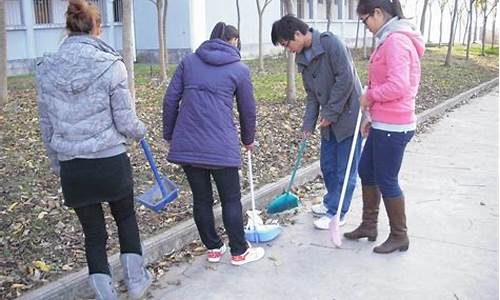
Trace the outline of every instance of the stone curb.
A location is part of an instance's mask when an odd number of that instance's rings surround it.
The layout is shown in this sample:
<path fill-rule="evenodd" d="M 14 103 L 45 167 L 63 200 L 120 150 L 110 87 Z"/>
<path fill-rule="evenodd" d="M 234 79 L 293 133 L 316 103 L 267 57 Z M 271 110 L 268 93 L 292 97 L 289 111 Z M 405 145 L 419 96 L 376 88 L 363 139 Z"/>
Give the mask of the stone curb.
<path fill-rule="evenodd" d="M 166 254 L 179 249 L 199 237 L 197 231 L 193 218 L 182 222 L 164 232 L 150 238 L 144 241 L 145 255 L 145 259 L 147 263 L 154 262 Z M 87 282 L 88 274 L 87 267 L 77 272 L 67 275 L 55 281 L 23 295 L 18 299 L 28 300 L 35 299 L 69 299 L 88 298 L 91 293 Z M 436 106 L 421 113 L 417 117 L 417 124 L 419 125 L 434 117 L 438 116 L 458 105 L 462 101 L 467 100 L 476 94 L 489 90 L 498 85 L 500 79 L 496 78 L 472 89 L 462 93 Z M 258 206 L 262 207 L 275 197 L 283 192 L 289 180 L 289 176 L 287 176 L 274 183 L 268 184 L 260 188 L 255 192 L 255 196 Z M 313 163 L 298 170 L 295 181 L 295 185 L 300 185 L 313 180 L 321 173 L 319 161 Z M 116 282 L 123 278 L 119 261 L 119 254 L 117 253 L 109 258 L 114 280 Z M 246 195 L 242 197 L 243 210 L 249 209 L 251 205 L 250 195 Z M 215 209 L 214 214 L 218 224 L 222 223 L 222 214 L 220 206 Z"/>

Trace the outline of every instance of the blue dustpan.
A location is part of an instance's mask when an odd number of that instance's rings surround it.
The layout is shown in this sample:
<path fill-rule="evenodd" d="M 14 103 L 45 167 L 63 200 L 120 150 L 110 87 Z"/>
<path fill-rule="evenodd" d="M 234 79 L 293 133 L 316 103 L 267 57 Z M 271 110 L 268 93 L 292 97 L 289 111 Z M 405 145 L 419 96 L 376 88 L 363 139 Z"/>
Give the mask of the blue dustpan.
<path fill-rule="evenodd" d="M 281 228 L 278 224 L 274 224 L 266 225 L 256 224 L 257 214 L 255 204 L 255 199 L 253 183 L 253 176 L 251 155 L 251 151 L 248 151 L 248 173 L 250 188 L 251 195 L 252 215 L 252 219 L 250 228 L 245 229 L 245 236 L 248 241 L 256 243 L 268 242 L 276 238 L 281 232 Z"/>
<path fill-rule="evenodd" d="M 137 201 L 148 208 L 158 213 L 162 209 L 169 203 L 176 199 L 178 195 L 178 189 L 173 182 L 166 177 L 162 178 L 158 171 L 151 152 L 148 144 L 145 139 L 141 139 L 140 143 L 144 151 L 146 157 L 152 170 L 156 180 L 156 182 L 154 186 L 143 194 L 136 197 L 136 201 Z"/>
<path fill-rule="evenodd" d="M 281 227 L 277 224 L 272 224 L 270 225 L 260 225 L 253 228 L 255 229 L 245 229 L 245 234 L 246 240 L 247 240 L 253 243 L 262 243 L 270 241 L 276 238 L 281 232 Z"/>

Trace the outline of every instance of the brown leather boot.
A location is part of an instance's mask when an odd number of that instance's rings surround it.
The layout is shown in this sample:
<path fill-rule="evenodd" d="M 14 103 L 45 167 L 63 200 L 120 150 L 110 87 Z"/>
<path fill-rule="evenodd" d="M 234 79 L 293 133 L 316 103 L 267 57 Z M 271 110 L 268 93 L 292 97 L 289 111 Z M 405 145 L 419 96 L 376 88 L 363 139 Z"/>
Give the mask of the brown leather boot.
<path fill-rule="evenodd" d="M 362 186 L 363 211 L 362 218 L 362 222 L 354 231 L 350 232 L 344 233 L 344 237 L 353 240 L 367 237 L 369 241 L 375 241 L 377 236 L 377 221 L 378 217 L 379 207 L 381 196 L 380 192 L 377 186 Z"/>
<path fill-rule="evenodd" d="M 374 252 L 384 254 L 393 252 L 397 250 L 402 251 L 408 250 L 409 244 L 409 240 L 407 235 L 406 218 L 405 214 L 404 195 L 396 198 L 384 198 L 384 203 L 389 218 L 390 228 L 390 232 L 389 236 L 385 242 L 378 246 L 373 249 Z"/>

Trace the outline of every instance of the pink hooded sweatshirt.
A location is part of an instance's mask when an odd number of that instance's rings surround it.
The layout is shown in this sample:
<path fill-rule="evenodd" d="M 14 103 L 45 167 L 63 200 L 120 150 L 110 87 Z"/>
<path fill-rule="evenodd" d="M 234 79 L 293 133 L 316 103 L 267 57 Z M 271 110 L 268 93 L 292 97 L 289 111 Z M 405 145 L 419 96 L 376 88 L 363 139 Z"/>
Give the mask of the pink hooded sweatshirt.
<path fill-rule="evenodd" d="M 421 74 L 420 59 L 424 55 L 425 45 L 419 31 L 414 29 L 413 25 L 404 20 L 400 20 L 396 17 L 389 21 L 377 32 L 378 44 L 376 51 L 371 56 L 368 71 L 368 88 L 366 93 L 370 104 L 370 112 L 372 121 L 389 124 L 411 124 L 416 121 L 415 110 L 415 99 L 419 86 Z"/>

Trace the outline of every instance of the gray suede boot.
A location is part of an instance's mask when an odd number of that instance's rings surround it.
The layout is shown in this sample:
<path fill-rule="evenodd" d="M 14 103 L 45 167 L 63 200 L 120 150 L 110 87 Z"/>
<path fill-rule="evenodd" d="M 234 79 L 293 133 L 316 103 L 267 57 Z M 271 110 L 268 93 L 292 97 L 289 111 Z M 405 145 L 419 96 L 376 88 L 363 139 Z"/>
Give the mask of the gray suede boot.
<path fill-rule="evenodd" d="M 130 253 L 120 254 L 120 259 L 124 274 L 124 279 L 126 284 L 128 288 L 128 294 L 129 298 L 134 299 L 139 299 L 144 296 L 147 290 L 152 284 L 152 276 L 150 272 L 145 268 L 144 264 L 144 260 L 142 256 L 138 254 Z"/>
<path fill-rule="evenodd" d="M 89 281 L 90 285 L 95 292 L 96 300 L 118 300 L 118 296 L 116 291 L 114 288 L 111 276 L 107 274 L 99 273 L 94 273 L 89 276 Z"/>

